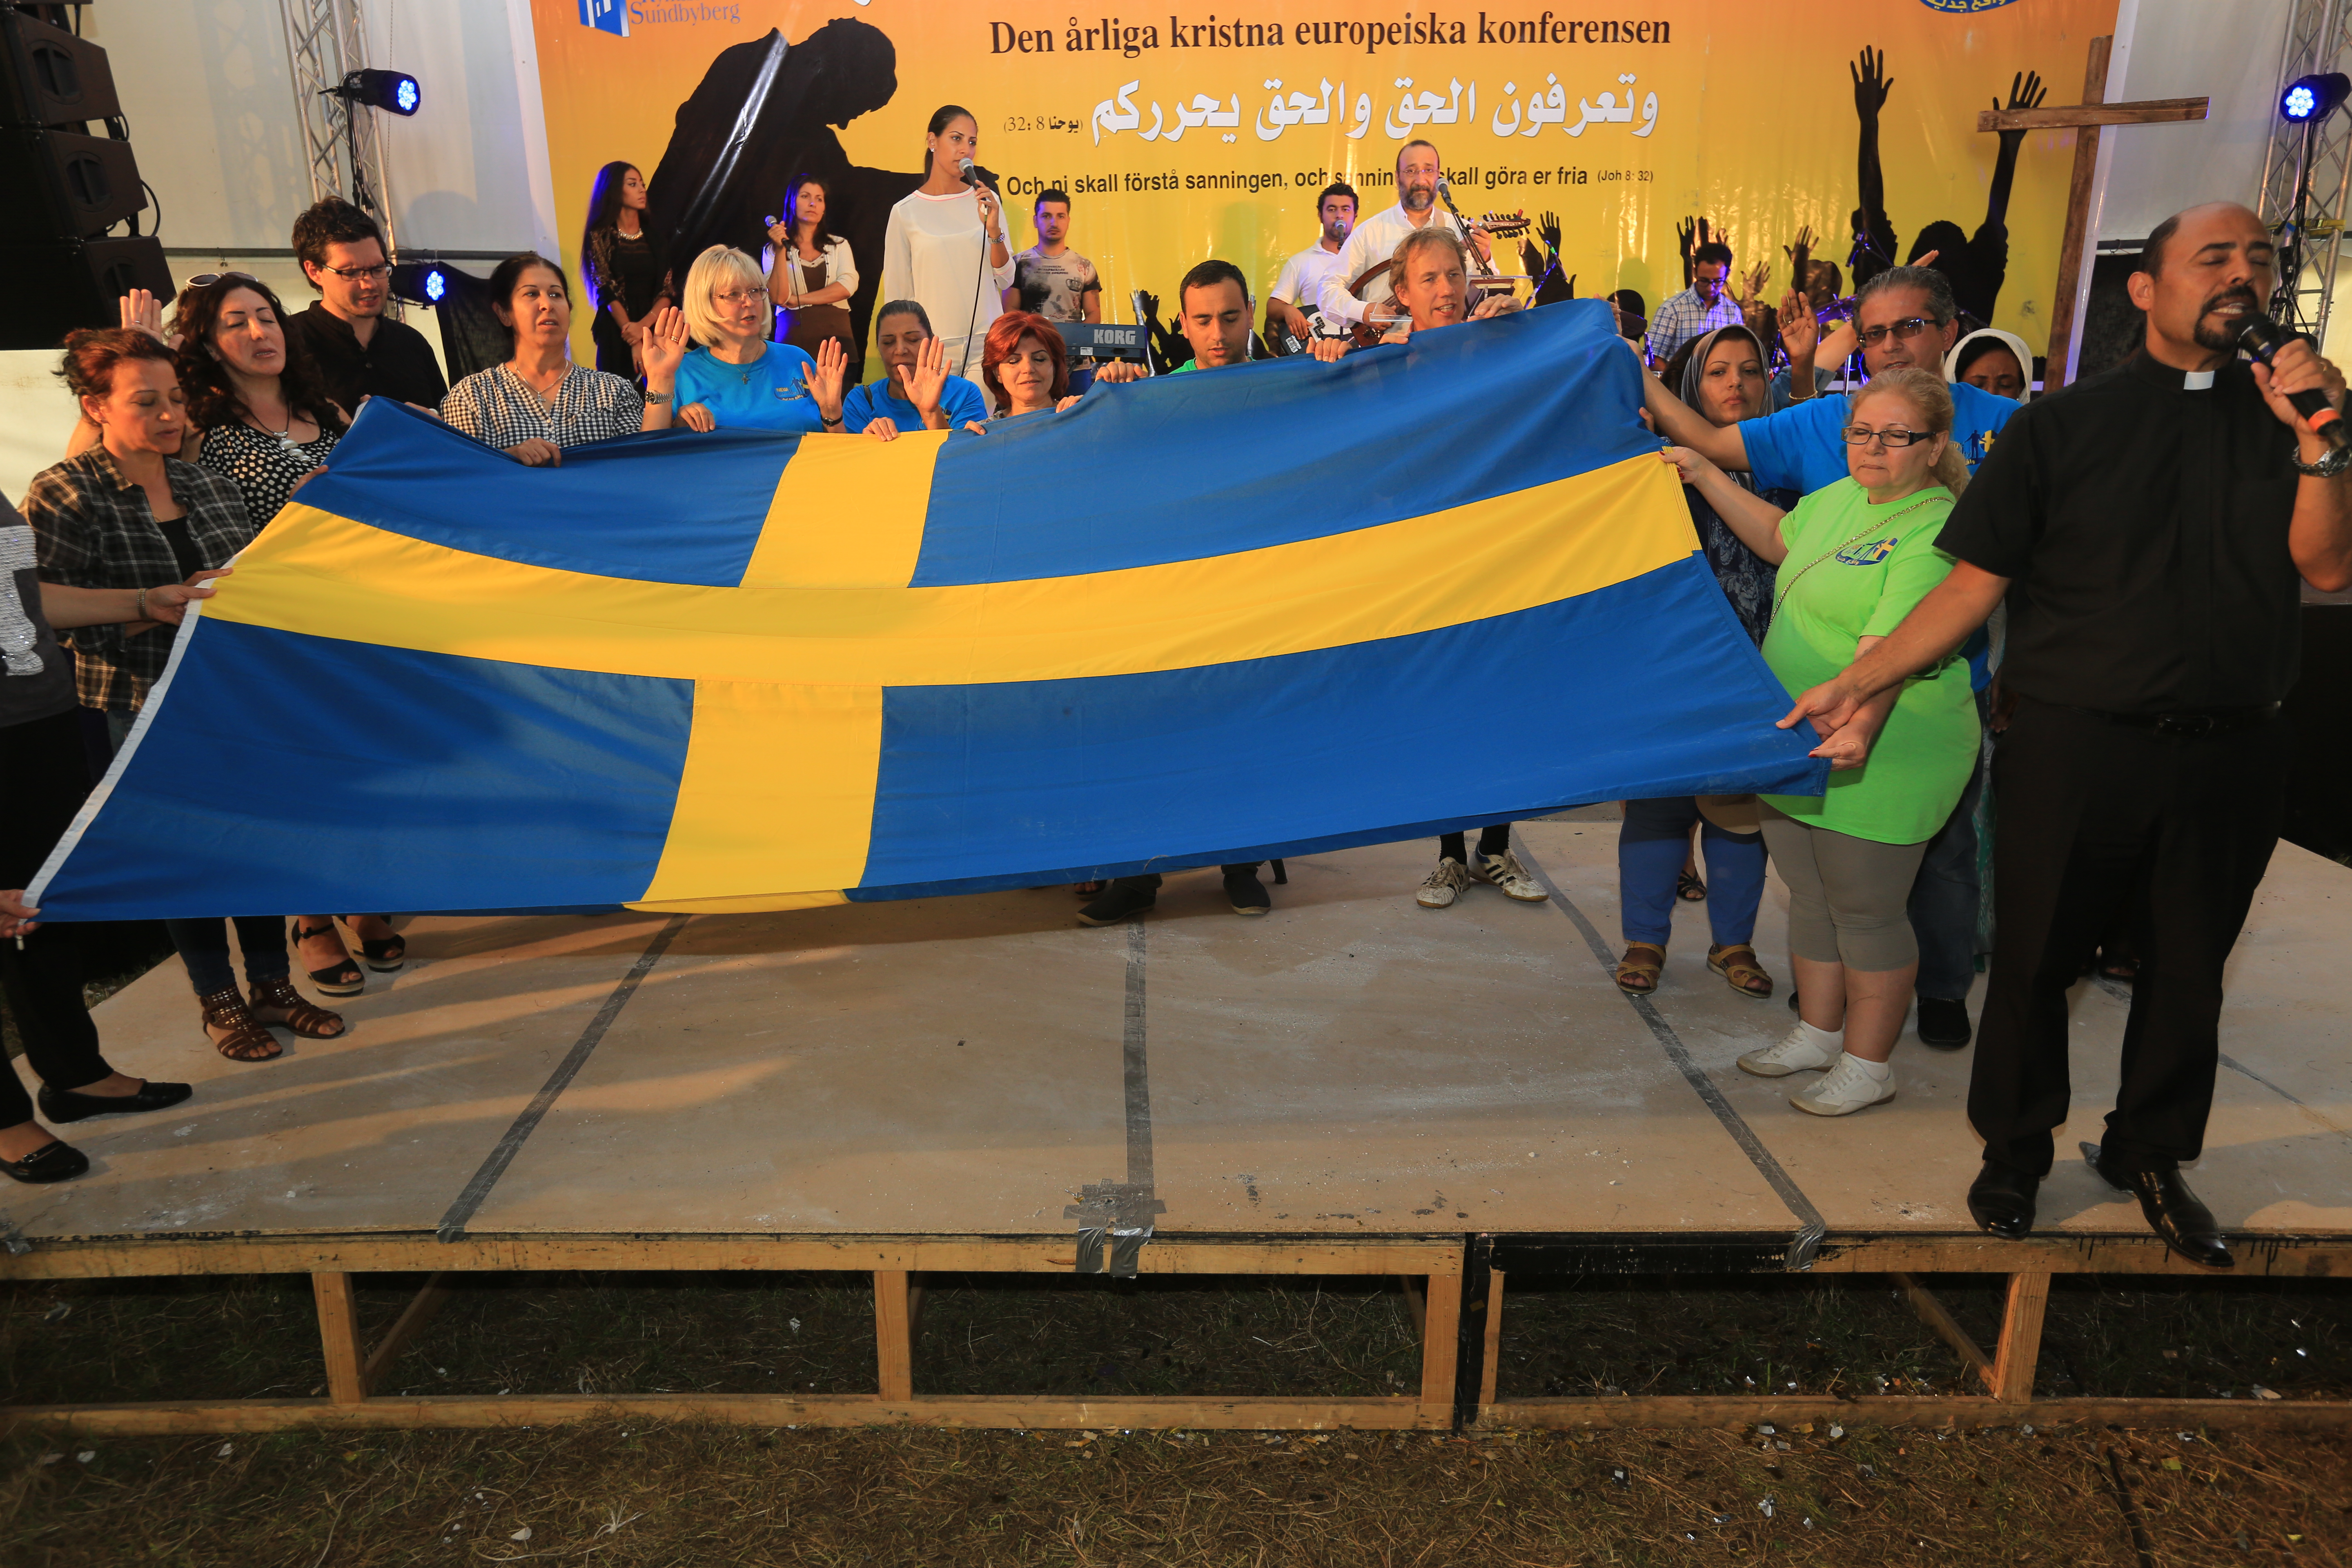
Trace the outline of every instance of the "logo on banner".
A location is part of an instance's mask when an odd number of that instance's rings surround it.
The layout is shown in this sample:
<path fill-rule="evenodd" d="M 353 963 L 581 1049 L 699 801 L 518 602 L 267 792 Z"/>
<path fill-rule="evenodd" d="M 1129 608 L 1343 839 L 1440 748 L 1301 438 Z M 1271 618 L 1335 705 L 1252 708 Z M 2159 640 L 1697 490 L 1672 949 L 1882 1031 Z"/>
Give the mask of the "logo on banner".
<path fill-rule="evenodd" d="M 625 38 L 629 36 L 629 20 L 624 0 L 579 0 L 579 18 L 581 25 Z"/>

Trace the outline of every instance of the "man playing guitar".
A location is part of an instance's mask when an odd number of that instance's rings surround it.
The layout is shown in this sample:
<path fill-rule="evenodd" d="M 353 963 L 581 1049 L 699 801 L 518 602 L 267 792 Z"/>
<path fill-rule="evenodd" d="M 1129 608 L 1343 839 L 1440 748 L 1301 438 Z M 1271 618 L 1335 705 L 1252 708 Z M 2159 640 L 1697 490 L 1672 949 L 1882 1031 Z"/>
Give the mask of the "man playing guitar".
<path fill-rule="evenodd" d="M 1385 277 L 1366 279 L 1391 260 L 1401 239 L 1433 226 L 1468 247 L 1483 270 L 1491 263 L 1491 242 L 1483 230 L 1437 208 L 1437 195 L 1442 165 L 1437 149 L 1428 141 L 1408 142 L 1400 152 L 1397 163 L 1398 204 L 1360 222 L 1340 254 L 1339 262 L 1322 283 L 1318 302 L 1326 329 L 1363 324 L 1384 331 L 1406 314 L 1394 300 L 1394 289 Z"/>

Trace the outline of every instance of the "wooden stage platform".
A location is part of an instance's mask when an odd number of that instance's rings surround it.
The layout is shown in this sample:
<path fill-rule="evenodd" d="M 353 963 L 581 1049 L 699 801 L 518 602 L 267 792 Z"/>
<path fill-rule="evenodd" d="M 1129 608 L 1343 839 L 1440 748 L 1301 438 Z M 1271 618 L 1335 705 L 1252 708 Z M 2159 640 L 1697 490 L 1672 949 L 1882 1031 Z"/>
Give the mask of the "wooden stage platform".
<path fill-rule="evenodd" d="M 13 1409 L 7 1417 L 113 1432 L 549 1422 L 619 1410 L 764 1423 L 1454 1427 L 1458 1423 L 1655 1425 L 1801 1418 L 1979 1423 L 2084 1417 L 2343 1424 L 2350 1406 L 2323 1403 L 2036 1401 L 2032 1376 L 2053 1273 L 2190 1274 L 2079 1161 L 2064 1162 L 2043 1188 L 2040 1235 L 2005 1245 L 1975 1231 L 1962 1202 L 1979 1154 L 1962 1111 L 1969 1055 L 1901 1047 L 1895 1100 L 1846 1120 L 1811 1119 L 1733 1061 L 1790 1026 L 1786 1005 L 1742 999 L 1705 970 L 1705 909 L 1683 905 L 1666 979 L 1653 1002 L 1617 992 L 1613 806 L 1521 825 L 1522 852 L 1556 889 L 1549 904 L 1516 904 L 1481 885 L 1447 912 L 1415 906 L 1425 841 L 1296 859 L 1267 918 L 1234 918 L 1211 869 L 1171 876 L 1155 914 L 1118 929 L 1080 929 L 1066 889 L 759 916 L 417 919 L 409 967 L 346 1005 L 352 1033 L 258 1067 L 226 1062 L 204 1045 L 181 970 L 169 963 L 99 1008 L 109 1049 L 126 1069 L 198 1086 L 175 1112 L 76 1124 L 93 1173 L 61 1186 L 0 1191 L 0 1279 L 305 1271 L 315 1279 L 330 1391 L 324 1399 Z M 880 1355 L 873 1394 L 394 1399 L 371 1393 L 371 1376 L 432 1314 L 437 1280 L 371 1352 L 352 1313 L 354 1274 L 575 1268 L 851 1270 L 873 1275 Z M 1398 1398 L 1124 1401 L 927 1397 L 911 1385 L 922 1273 L 939 1270 L 1407 1276 L 1425 1332 L 1421 1388 Z M 1982 1394 L 1955 1397 L 1496 1400 L 1494 1361 L 1507 1281 L 1533 1275 L 1783 1272 L 1890 1274 L 1976 1373 Z M 2241 1276 L 2324 1275 L 2352 1268 L 2352 1024 L 2333 994 L 2352 929 L 2352 872 L 2282 844 L 2234 963 L 2210 1145 L 2193 1179 L 2233 1236 Z M 2060 1146 L 2098 1138 L 2126 1008 L 2118 995 L 2087 984 L 2075 995 L 2077 1113 Z M 2009 1277 L 2001 1340 L 1979 1349 L 1914 1278 L 1946 1271 Z M 1772 883 L 1757 944 L 1785 984 L 1784 892 Z"/>

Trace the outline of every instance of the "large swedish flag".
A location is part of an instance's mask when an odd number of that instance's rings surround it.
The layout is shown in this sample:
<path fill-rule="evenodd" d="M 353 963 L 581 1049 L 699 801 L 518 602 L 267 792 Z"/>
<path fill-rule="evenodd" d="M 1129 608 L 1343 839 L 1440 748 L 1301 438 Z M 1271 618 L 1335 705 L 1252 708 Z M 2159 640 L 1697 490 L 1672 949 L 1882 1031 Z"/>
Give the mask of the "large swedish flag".
<path fill-rule="evenodd" d="M 530 469 L 380 398 L 186 629 L 138 732 L 34 891 L 53 919 L 93 919 L 360 908 L 766 910 L 1072 879 L 1391 840 L 1602 799 L 1759 789 L 1817 794 L 1823 767 L 1770 721 L 1786 703 L 1699 558 L 1677 486 L 1637 417 L 1640 372 L 1596 301 L 1429 333 L 1339 363 L 1276 362 L 1099 390 L 1072 412 L 969 434 L 869 438 L 670 434 L 569 450 L 560 469 Z"/>

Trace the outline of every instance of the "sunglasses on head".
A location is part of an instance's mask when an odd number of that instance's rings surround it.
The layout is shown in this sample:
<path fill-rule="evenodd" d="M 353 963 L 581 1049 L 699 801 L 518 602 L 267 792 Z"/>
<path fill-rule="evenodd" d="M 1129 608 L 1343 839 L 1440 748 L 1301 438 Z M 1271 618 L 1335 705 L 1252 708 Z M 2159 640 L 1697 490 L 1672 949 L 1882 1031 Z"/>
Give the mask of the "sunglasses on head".
<path fill-rule="evenodd" d="M 226 270 L 194 275 L 184 279 L 185 287 L 205 288 L 230 279 L 257 283 L 260 280 L 252 274 L 240 271 Z"/>

